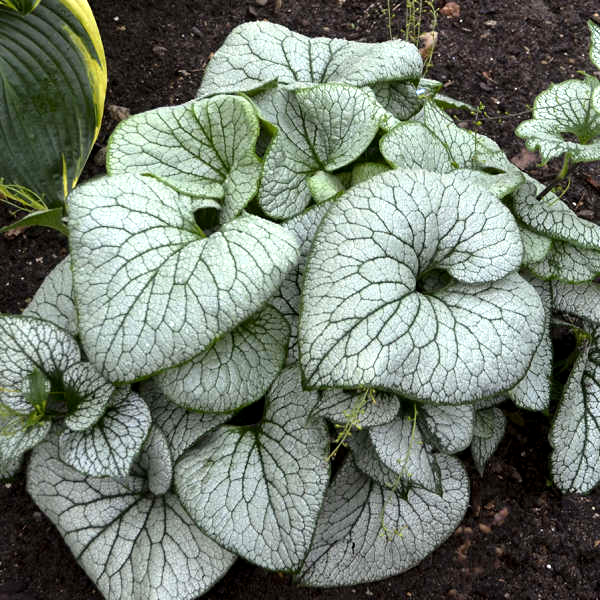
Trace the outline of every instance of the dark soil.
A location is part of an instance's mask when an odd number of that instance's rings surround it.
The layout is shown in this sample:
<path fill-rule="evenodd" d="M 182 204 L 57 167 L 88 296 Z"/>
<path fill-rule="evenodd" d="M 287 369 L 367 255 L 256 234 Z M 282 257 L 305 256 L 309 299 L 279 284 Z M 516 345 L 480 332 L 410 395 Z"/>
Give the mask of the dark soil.
<path fill-rule="evenodd" d="M 600 599 L 600 489 L 587 496 L 562 496 L 548 483 L 548 424 L 544 415 L 513 412 L 504 442 L 489 465 L 484 480 L 480 479 L 466 457 L 472 478 L 472 503 L 463 523 L 450 539 L 415 569 L 384 582 L 329 590 L 296 589 L 288 578 L 238 561 L 225 579 L 206 595 L 206 599 L 353 600 L 360 597 L 423 600 L 443 598 L 545 600 Z M 384 1 L 356 0 L 285 0 L 277 12 L 271 0 L 263 8 L 251 0 L 170 0 L 92 0 L 92 5 L 104 40 L 110 77 L 107 104 L 125 107 L 135 113 L 162 105 L 181 103 L 194 96 L 209 56 L 236 24 L 257 18 L 281 23 L 304 34 L 335 36 L 365 41 L 380 41 L 388 38 Z M 589 35 L 584 22 L 600 10 L 597 0 L 461 0 L 459 17 L 439 16 L 439 41 L 430 76 L 445 82 L 446 93 L 476 105 L 483 101 L 487 113 L 463 118 L 472 126 L 481 119 L 481 130 L 497 140 L 511 158 L 524 148 L 512 132 L 537 93 L 553 83 L 576 75 L 579 69 L 594 71 L 587 54 Z M 53 527 L 25 493 L 22 475 L 12 483 L 0 485 L 0 600 L 87 600 L 101 597 L 77 564 Z M 0 311 L 21 312 L 51 267 L 67 252 L 65 237 L 34 227 L 14 236 L 0 236 Z M 600 169 L 590 165 L 579 168 L 568 198 L 580 215 L 600 222 Z M 106 111 L 102 132 L 92 155 L 100 151 L 117 121 L 115 109 Z M 555 167 L 538 168 L 528 167 L 537 178 L 550 179 Z M 398 15 L 393 24 L 396 33 L 400 33 L 404 2 L 392 3 Z M 85 174 L 96 175 L 103 169 L 92 162 Z M 6 209 L 0 209 L 0 224 L 12 218 Z"/>

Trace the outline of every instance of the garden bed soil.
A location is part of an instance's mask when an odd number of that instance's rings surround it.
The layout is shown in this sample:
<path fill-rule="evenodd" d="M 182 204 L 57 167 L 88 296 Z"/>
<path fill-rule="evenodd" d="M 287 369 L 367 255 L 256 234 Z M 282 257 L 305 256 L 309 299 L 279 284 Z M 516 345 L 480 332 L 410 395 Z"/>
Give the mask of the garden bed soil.
<path fill-rule="evenodd" d="M 529 414 L 507 407 L 509 422 L 506 436 L 482 480 L 465 457 L 472 481 L 472 501 L 461 527 L 438 549 L 410 572 L 381 582 L 326 590 L 296 588 L 287 575 L 268 572 L 239 560 L 221 582 L 203 597 L 209 600 L 275 599 L 279 600 L 434 599 L 597 600 L 600 596 L 600 489 L 587 496 L 561 496 L 548 480 L 548 421 L 542 414 Z M 211 52 L 217 49 L 234 25 L 258 18 L 281 23 L 304 34 L 334 36 L 363 41 L 382 41 L 388 38 L 385 2 L 362 0 L 283 0 L 278 10 L 273 0 L 261 6 L 253 0 L 126 0 L 92 0 L 92 5 L 105 45 L 110 75 L 104 125 L 84 177 L 102 173 L 102 149 L 124 108 L 135 113 L 163 105 L 180 103 L 193 98 Z M 552 83 L 576 76 L 579 69 L 594 71 L 587 54 L 589 37 L 585 21 L 600 11 L 597 0 L 461 0 L 459 16 L 439 16 L 439 38 L 430 75 L 444 83 L 445 93 L 486 108 L 479 114 L 460 117 L 498 141 L 509 156 L 528 160 L 522 141 L 513 136 L 513 128 L 525 117 L 535 95 Z M 10 483 L 0 484 L 0 600 L 90 600 L 102 597 L 72 557 L 58 533 L 26 494 L 22 474 Z M 0 235 L 0 311 L 21 312 L 49 270 L 67 253 L 66 238 L 45 229 L 31 228 L 14 235 Z M 600 223 L 600 170 L 597 164 L 578 167 L 567 199 L 580 215 Z M 534 159 L 525 168 L 541 180 L 551 178 L 554 166 L 538 168 Z M 396 14 L 392 24 L 395 34 L 402 28 L 404 2 L 392 3 Z M 7 209 L 0 208 L 1 224 L 12 219 Z M 555 350 L 562 353 L 567 339 L 555 340 Z"/>

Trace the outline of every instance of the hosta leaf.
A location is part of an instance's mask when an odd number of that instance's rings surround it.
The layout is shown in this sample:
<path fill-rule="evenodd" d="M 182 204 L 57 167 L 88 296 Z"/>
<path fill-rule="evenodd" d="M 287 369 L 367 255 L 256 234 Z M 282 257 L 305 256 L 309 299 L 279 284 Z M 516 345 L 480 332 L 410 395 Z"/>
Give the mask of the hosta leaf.
<path fill-rule="evenodd" d="M 591 37 L 590 47 L 589 52 L 590 59 L 595 66 L 600 70 L 600 25 L 597 24 L 590 20 L 587 23 L 590 31 Z"/>
<path fill-rule="evenodd" d="M 550 402 L 550 393 L 553 351 L 550 332 L 552 315 L 552 300 L 550 284 L 525 273 L 525 278 L 536 290 L 542 301 L 544 309 L 544 332 L 539 345 L 532 358 L 531 364 L 524 377 L 515 387 L 508 391 L 509 397 L 514 401 L 516 405 L 524 409 L 541 411 L 547 408 Z"/>
<path fill-rule="evenodd" d="M 285 222 L 281 225 L 293 235 L 300 250 L 300 257 L 293 269 L 287 273 L 280 288 L 272 298 L 270 302 L 286 319 L 290 327 L 290 338 L 287 359 L 287 364 L 295 364 L 298 360 L 298 320 L 301 290 L 306 262 L 316 230 L 326 212 L 330 208 L 331 204 L 322 204 L 311 208 L 299 215 Z"/>
<path fill-rule="evenodd" d="M 529 264 L 543 261 L 551 249 L 552 243 L 551 238 L 546 237 L 531 231 L 524 227 L 519 226 L 519 229 L 523 246 L 523 265 L 527 265 Z"/>
<path fill-rule="evenodd" d="M 486 464 L 489 459 L 497 449 L 504 435 L 506 426 L 506 418 L 500 409 L 494 407 L 478 410 L 475 412 L 475 419 L 473 437 L 471 445 L 471 453 L 477 469 L 480 475 L 483 476 Z"/>
<path fill-rule="evenodd" d="M 536 97 L 533 109 L 533 118 L 520 124 L 515 131 L 516 135 L 524 139 L 529 150 L 539 152 L 545 162 L 569 152 L 572 162 L 594 161 L 600 159 L 600 115 L 592 107 L 592 96 L 598 84 L 598 80 L 587 76 L 585 80 L 568 80 L 551 86 Z M 564 134 L 571 134 L 577 137 L 577 142 L 566 140 Z"/>
<path fill-rule="evenodd" d="M 586 329 L 591 339 L 583 344 L 564 389 L 561 401 L 555 416 L 549 436 L 549 440 L 553 450 L 551 457 L 551 470 L 555 484 L 565 493 L 587 493 L 600 482 L 600 352 L 599 347 L 600 327 L 587 322 Z"/>
<path fill-rule="evenodd" d="M 335 423 L 342 424 L 350 422 L 355 428 L 370 427 L 385 424 L 394 420 L 400 409 L 400 399 L 392 394 L 378 393 L 371 394 L 367 391 L 324 390 L 319 401 L 315 406 L 312 414 L 324 417 Z"/>
<path fill-rule="evenodd" d="M 29 465 L 27 488 L 36 503 L 56 526 L 80 564 L 107 600 L 192 600 L 204 593 L 225 574 L 236 558 L 201 533 L 173 492 L 157 497 L 149 492 L 147 482 L 141 477 L 131 476 L 124 479 L 96 478 L 86 477 L 60 460 L 56 435 L 36 448 Z"/>
<path fill-rule="evenodd" d="M 70 414 L 65 417 L 64 424 L 73 431 L 83 431 L 94 425 L 104 413 L 115 391 L 114 386 L 103 379 L 90 363 L 78 363 L 68 368 L 63 375 L 64 392 L 66 397 L 67 406 L 76 405 Z"/>
<path fill-rule="evenodd" d="M 473 433 L 474 415 L 473 407 L 469 404 L 465 405 L 447 406 L 425 404 L 418 407 L 418 423 L 424 439 L 438 449 L 449 454 L 454 454 L 465 449 L 470 445 Z"/>
<path fill-rule="evenodd" d="M 239 25 L 230 34 L 208 64 L 198 95 L 205 96 L 217 93 L 251 91 L 275 84 L 342 82 L 357 86 L 364 86 L 386 81 L 418 80 L 422 69 L 422 60 L 415 46 L 406 42 L 398 40 L 375 44 L 325 38 L 309 38 L 279 25 L 267 22 L 256 21 Z"/>
<path fill-rule="evenodd" d="M 439 456 L 443 494 L 438 495 L 421 488 L 411 488 L 406 496 L 396 491 L 385 488 L 361 472 L 350 458 L 341 468 L 327 492 L 312 545 L 299 577 L 301 584 L 313 586 L 333 586 L 348 585 L 382 579 L 405 571 L 418 563 L 444 541 L 454 530 L 462 519 L 468 505 L 469 491 L 468 478 L 460 462 L 453 457 Z"/>
<path fill-rule="evenodd" d="M 600 324 L 600 285 L 594 282 L 584 283 L 576 285 L 558 282 L 552 282 L 552 306 L 556 311 L 570 314 L 587 319 L 593 323 Z"/>
<path fill-rule="evenodd" d="M 600 226 L 590 221 L 585 220 L 579 217 L 563 202 L 552 192 L 548 193 L 541 199 L 536 198 L 536 186 L 532 183 L 526 183 L 519 187 L 514 196 L 513 208 L 518 218 L 528 227 L 536 232 L 557 240 L 567 242 L 578 247 L 595 250 L 600 250 Z"/>
<path fill-rule="evenodd" d="M 254 402 L 262 397 L 284 365 L 289 341 L 289 327 L 284 317 L 272 307 L 268 306 L 222 337 L 203 354 L 180 366 L 160 373 L 155 380 L 167 397 L 177 404 L 195 410 L 214 412 L 229 412 Z"/>
<path fill-rule="evenodd" d="M 169 401 L 159 388 L 155 379 L 142 383 L 140 393 L 150 408 L 153 424 L 160 428 L 166 439 L 174 462 L 191 446 L 202 436 L 228 420 L 231 416 L 225 415 L 193 412 L 181 408 Z"/>
<path fill-rule="evenodd" d="M 134 460 L 147 436 L 151 421 L 150 411 L 143 399 L 133 392 L 124 389 L 115 392 L 108 408 L 100 420 L 90 429 L 83 431 L 73 431 L 66 429 L 62 432 L 59 442 L 61 460 L 81 472 L 94 477 L 126 477 L 129 473 Z"/>
<path fill-rule="evenodd" d="M 78 335 L 77 315 L 73 299 L 73 289 L 70 257 L 65 257 L 46 277 L 23 313 L 24 315 L 38 318 L 50 322 L 67 331 L 74 337 Z"/>
<path fill-rule="evenodd" d="M 120 382 L 135 380 L 184 362 L 201 352 L 218 337 L 231 330 L 256 312 L 274 292 L 298 258 L 294 238 L 280 226 L 247 214 L 225 224 L 208 237 L 203 237 L 193 217 L 199 201 L 180 194 L 154 179 L 128 174 L 98 179 L 77 188 L 70 198 L 72 264 L 82 343 L 88 357 L 108 380 Z"/>
<path fill-rule="evenodd" d="M 202 530 L 219 543 L 255 563 L 271 569 L 293 571 L 298 568 L 308 549 L 329 478 L 329 466 L 326 458 L 330 440 L 323 421 L 308 421 L 309 412 L 316 400 L 316 392 L 303 392 L 297 368 L 290 368 L 283 371 L 268 393 L 263 420 L 255 427 L 223 426 L 207 436 L 199 447 L 186 453 L 176 465 L 175 484 L 179 497 Z"/>
<path fill-rule="evenodd" d="M 600 251 L 576 247 L 568 243 L 553 240 L 549 251 L 542 261 L 528 264 L 527 268 L 542 280 L 557 280 L 573 284 L 591 281 L 600 274 Z"/>
<path fill-rule="evenodd" d="M 440 493 L 440 479 L 439 468 L 435 458 L 425 445 L 421 432 L 414 418 L 402 414 L 390 423 L 370 428 L 369 433 L 371 441 L 382 463 L 389 468 L 399 473 L 403 481 L 412 485 L 425 488 L 436 493 Z"/>
<path fill-rule="evenodd" d="M 441 175 L 419 171 L 401 172 L 397 170 L 382 174 L 352 188 L 336 201 L 323 220 L 316 235 L 304 279 L 300 325 L 300 358 L 307 384 L 312 387 L 358 387 L 363 385 L 442 404 L 463 403 L 510 388 L 522 377 L 542 336 L 543 308 L 535 290 L 513 272 L 521 263 L 521 249 L 518 228 L 507 209 L 494 197 L 451 174 Z M 432 270 L 442 271 L 465 282 L 452 281 L 440 290 L 421 290 L 423 276 Z"/>
<path fill-rule="evenodd" d="M 359 157 L 366 149 L 377 133 L 380 124 L 379 109 L 372 92 L 341 84 L 325 84 L 306 89 L 294 90 L 279 89 L 266 91 L 256 97 L 262 116 L 277 126 L 277 133 L 265 156 L 264 169 L 258 199 L 264 212 L 273 218 L 285 219 L 295 216 L 307 207 L 311 199 L 310 178 L 320 171 L 331 172 L 347 165 Z"/>
<path fill-rule="evenodd" d="M 260 128 L 258 118 L 252 103 L 242 97 L 228 96 L 218 96 L 205 100 L 194 100 L 178 106 L 163 107 L 136 115 L 120 123 L 112 135 L 107 156 L 107 169 L 110 174 L 135 173 L 153 176 L 179 191 L 193 196 L 218 197 L 225 193 L 220 218 L 222 224 L 238 215 L 256 193 L 262 168 L 255 150 Z"/>
<path fill-rule="evenodd" d="M 0 144 L 0 172 L 6 183 L 24 185 L 40 195 L 49 207 L 60 206 L 76 182 L 84 166 L 100 127 L 106 87 L 106 64 L 100 36 L 89 5 L 85 1 L 61 0 L 45 0 L 40 4 L 22 0 L 13 7 L 30 14 L 23 14 L 9 8 L 0 8 Z"/>
<path fill-rule="evenodd" d="M 51 380 L 58 380 L 63 372 L 70 366 L 80 362 L 81 357 L 78 345 L 64 330 L 52 324 L 35 318 L 9 315 L 0 315 L 0 403 L 21 413 L 29 413 L 32 407 L 24 394 L 23 386 L 32 372 L 38 370 Z"/>

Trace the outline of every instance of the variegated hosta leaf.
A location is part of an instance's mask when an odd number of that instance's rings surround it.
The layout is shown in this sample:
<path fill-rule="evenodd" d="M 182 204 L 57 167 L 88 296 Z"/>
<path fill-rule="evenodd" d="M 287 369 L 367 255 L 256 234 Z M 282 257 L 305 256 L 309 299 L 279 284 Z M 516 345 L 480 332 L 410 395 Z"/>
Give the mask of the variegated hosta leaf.
<path fill-rule="evenodd" d="M 341 424 L 350 423 L 356 428 L 370 427 L 391 422 L 395 419 L 400 409 L 400 399 L 395 395 L 377 392 L 371 393 L 367 390 L 349 391 L 339 390 L 326 390 L 322 392 L 319 402 L 315 406 L 312 414 L 324 417 L 335 423 Z"/>
<path fill-rule="evenodd" d="M 300 249 L 300 256 L 294 268 L 287 273 L 280 288 L 270 300 L 270 304 L 274 306 L 286 319 L 290 327 L 290 338 L 286 364 L 295 364 L 298 360 L 298 318 L 300 307 L 300 297 L 305 266 L 315 233 L 324 215 L 332 204 L 328 203 L 312 207 L 301 214 L 283 223 L 283 227 L 295 236 L 297 245 Z"/>
<path fill-rule="evenodd" d="M 503 413 L 499 408 L 492 407 L 475 411 L 475 419 L 473 437 L 471 444 L 471 453 L 477 469 L 481 476 L 483 476 L 486 464 L 489 459 L 497 449 L 504 435 L 506 426 L 506 419 Z"/>
<path fill-rule="evenodd" d="M 64 424 L 73 431 L 83 431 L 93 426 L 103 415 L 115 391 L 114 386 L 104 380 L 90 363 L 79 363 L 69 367 L 62 375 L 66 406 L 71 409 L 69 414 L 65 417 Z"/>
<path fill-rule="evenodd" d="M 261 398 L 283 367 L 289 343 L 289 327 L 284 316 L 271 306 L 267 306 L 230 332 L 222 337 L 203 354 L 180 366 L 162 372 L 156 378 L 156 382 L 166 396 L 178 405 L 195 410 L 214 412 L 230 412 L 252 403 Z"/>
<path fill-rule="evenodd" d="M 600 226 L 577 216 L 573 211 L 552 192 L 547 193 L 542 199 L 538 199 L 536 185 L 531 181 L 519 187 L 514 196 L 513 208 L 518 218 L 528 227 L 534 231 L 556 240 L 567 242 L 581 248 L 596 250 L 600 250 Z"/>
<path fill-rule="evenodd" d="M 71 243 L 74 284 L 82 343 L 89 359 L 109 381 L 132 381 L 184 362 L 199 354 L 218 337 L 231 330 L 249 317 L 270 298 L 297 260 L 297 250 L 293 236 L 274 223 L 246 214 L 226 224 L 206 238 L 194 221 L 194 210 L 204 201 L 179 194 L 171 188 L 152 178 L 127 174 L 97 179 L 78 187 L 70 197 Z"/>
<path fill-rule="evenodd" d="M 528 264 L 527 268 L 538 277 L 545 280 L 557 280 L 568 283 L 575 284 L 593 281 L 600 273 L 600 251 L 576 247 L 568 243 L 552 239 L 550 250 L 542 261 Z"/>
<path fill-rule="evenodd" d="M 591 339 L 585 342 L 576 360 L 563 391 L 562 398 L 555 416 L 549 438 L 553 451 L 551 455 L 551 470 L 555 484 L 565 493 L 587 493 L 600 482 L 600 326 L 587 322 L 585 328 Z"/>
<path fill-rule="evenodd" d="M 204 438 L 201 445 L 185 454 L 176 465 L 175 484 L 179 497 L 201 529 L 218 542 L 250 561 L 270 569 L 292 571 L 298 568 L 309 547 L 329 477 L 329 466 L 326 460 L 330 437 L 322 420 L 309 421 L 308 416 L 317 399 L 317 393 L 303 391 L 298 370 L 288 367 L 276 380 L 267 396 L 263 420 L 255 427 L 224 426 Z"/>
<path fill-rule="evenodd" d="M 523 255 L 522 264 L 525 265 L 543 261 L 551 249 L 552 240 L 549 238 L 536 233 L 524 227 L 519 226 L 519 229 L 523 246 Z"/>
<path fill-rule="evenodd" d="M 600 70 L 600 25 L 599 25 L 591 20 L 587 21 L 591 36 L 589 53 L 590 59 L 595 66 Z"/>
<path fill-rule="evenodd" d="M 49 207 L 62 206 L 67 195 L 75 185 L 100 129 L 107 81 L 106 63 L 100 35 L 90 7 L 86 0 L 45 0 L 41 3 L 30 0 L 11 1 L 0 9 L 0 129 L 0 174 L 6 184 L 17 184 L 29 188 L 39 195 Z M 26 15 L 10 8 L 22 9 Z"/>
<path fill-rule="evenodd" d="M 305 89 L 295 90 L 283 89 L 267 90 L 254 98 L 260 108 L 262 117 L 277 126 L 277 134 L 266 152 L 262 178 L 258 198 L 260 205 L 267 215 L 280 219 L 288 219 L 298 214 L 307 207 L 311 199 L 310 178 L 320 171 L 331 172 L 347 165 L 359 157 L 366 149 L 377 133 L 380 124 L 379 107 L 372 92 L 341 84 L 324 84 Z"/>
<path fill-rule="evenodd" d="M 389 468 L 399 473 L 404 482 L 413 486 L 423 487 L 436 493 L 440 493 L 440 473 L 436 458 L 426 446 L 420 430 L 415 419 L 402 414 L 390 423 L 370 428 L 369 433 L 371 441 L 382 463 Z"/>
<path fill-rule="evenodd" d="M 535 290 L 514 272 L 522 262 L 519 230 L 508 210 L 494 197 L 451 174 L 442 175 L 421 171 L 395 171 L 386 172 L 352 188 L 336 201 L 323 220 L 315 237 L 303 285 L 303 308 L 300 320 L 300 358 L 307 384 L 312 387 L 373 387 L 441 404 L 455 404 L 498 393 L 515 384 L 523 376 L 543 332 L 543 307 Z M 465 282 L 452 281 L 440 290 L 422 290 L 422 282 L 433 267 Z"/>
<path fill-rule="evenodd" d="M 159 428 L 167 440 L 173 463 L 202 436 L 222 424 L 229 419 L 229 415 L 192 412 L 179 407 L 167 399 L 158 386 L 156 380 L 149 380 L 140 385 L 140 393 L 150 408 L 153 424 Z"/>
<path fill-rule="evenodd" d="M 418 406 L 418 423 L 424 439 L 438 449 L 449 454 L 454 454 L 465 449 L 470 445 L 473 433 L 474 413 L 472 404 L 450 406 L 423 404 Z"/>
<path fill-rule="evenodd" d="M 66 331 L 50 323 L 31 317 L 8 315 L 0 315 L 0 403 L 16 411 L 27 414 L 32 410 L 32 405 L 25 397 L 23 387 L 29 375 L 36 370 L 41 371 L 50 380 L 58 380 L 63 372 L 70 366 L 80 362 L 81 356 L 77 343 Z"/>
<path fill-rule="evenodd" d="M 552 283 L 552 306 L 556 311 L 573 315 L 587 319 L 593 323 L 600 324 L 600 284 L 593 282 L 584 283 L 575 285 L 557 281 Z"/>
<path fill-rule="evenodd" d="M 81 472 L 94 477 L 125 477 L 129 474 L 132 464 L 147 436 L 151 422 L 150 412 L 144 400 L 134 392 L 123 389 L 115 392 L 106 411 L 100 420 L 90 429 L 83 431 L 73 431 L 66 429 L 62 432 L 59 442 L 61 460 Z"/>
<path fill-rule="evenodd" d="M 540 280 L 526 273 L 524 277 L 536 290 L 540 297 L 544 308 L 544 333 L 538 346 L 533 355 L 531 363 L 524 377 L 519 381 L 515 387 L 508 391 L 509 396 L 517 406 L 529 410 L 541 411 L 547 408 L 550 402 L 550 394 L 553 352 L 550 332 L 552 313 L 552 300 L 550 284 Z"/>
<path fill-rule="evenodd" d="M 163 107 L 136 115 L 120 123 L 111 137 L 107 159 L 108 174 L 135 173 L 153 176 L 183 193 L 195 196 L 222 198 L 221 223 L 227 222 L 239 214 L 257 192 L 262 166 L 255 150 L 260 128 L 256 112 L 250 101 L 237 96 L 217 96 L 209 99 L 191 101 L 179 106 Z"/>
<path fill-rule="evenodd" d="M 438 495 L 421 488 L 411 488 L 406 495 L 397 490 L 387 489 L 361 472 L 350 457 L 339 471 L 328 490 L 311 547 L 299 577 L 301 584 L 313 586 L 341 586 L 377 580 L 401 573 L 415 565 L 442 543 L 456 528 L 465 514 L 469 497 L 468 477 L 459 461 L 452 457 L 440 456 L 438 460 L 440 465 L 442 494 Z"/>
<path fill-rule="evenodd" d="M 27 488 L 36 503 L 56 526 L 80 564 L 107 600 L 192 600 L 204 593 L 225 574 L 235 560 L 235 556 L 224 550 L 200 531 L 173 493 L 157 496 L 149 492 L 147 483 L 142 477 L 132 476 L 122 479 L 86 477 L 60 460 L 57 436 L 53 436 L 36 448 L 29 465 Z"/>
<path fill-rule="evenodd" d="M 35 294 L 32 300 L 23 312 L 25 316 L 36 317 L 54 324 L 64 329 L 75 338 L 78 334 L 77 317 L 76 309 L 73 300 L 73 289 L 70 256 L 61 261 L 46 277 Z"/>
<path fill-rule="evenodd" d="M 208 64 L 197 96 L 206 96 L 219 93 L 251 91 L 278 84 L 342 82 L 357 86 L 362 86 L 391 81 L 414 81 L 419 79 L 422 68 L 422 60 L 415 46 L 404 41 L 396 40 L 383 43 L 365 43 L 320 37 L 310 38 L 273 23 L 256 21 L 240 25 L 233 30 Z"/>
<path fill-rule="evenodd" d="M 539 94 L 534 101 L 533 118 L 521 123 L 515 130 L 516 135 L 524 139 L 529 150 L 539 152 L 545 162 L 569 152 L 572 162 L 579 162 L 600 160 L 600 114 L 592 107 L 592 96 L 598 85 L 598 79 L 588 76 L 583 80 L 571 79 L 551 86 Z M 576 135 L 577 143 L 564 138 L 564 134 Z"/>

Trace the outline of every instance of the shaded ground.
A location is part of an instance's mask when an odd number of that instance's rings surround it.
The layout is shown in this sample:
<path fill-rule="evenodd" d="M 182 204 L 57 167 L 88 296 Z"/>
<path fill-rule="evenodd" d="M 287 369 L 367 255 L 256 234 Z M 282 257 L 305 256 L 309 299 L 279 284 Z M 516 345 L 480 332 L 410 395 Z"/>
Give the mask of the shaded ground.
<path fill-rule="evenodd" d="M 380 598 L 423 600 L 443 598 L 545 600 L 600 599 L 600 489 L 586 497 L 561 497 L 548 483 L 547 423 L 544 416 L 512 413 L 506 437 L 482 481 L 472 468 L 472 504 L 459 530 L 418 567 L 401 576 L 373 584 L 328 590 L 294 588 L 289 579 L 239 561 L 221 583 L 204 597 L 211 600 L 258 598 L 286 600 Z M 91 0 L 106 47 L 110 77 L 107 104 L 127 107 L 134 113 L 162 105 L 180 103 L 194 96 L 211 51 L 215 50 L 234 26 L 246 20 L 267 18 L 309 35 L 339 36 L 364 41 L 380 41 L 388 38 L 384 4 L 365 0 L 284 0 L 280 10 L 274 11 L 274 0 L 261 7 L 252 0 L 203 0 Z M 483 101 L 487 114 L 464 118 L 482 121 L 481 130 L 496 139 L 511 157 L 518 154 L 524 145 L 511 133 L 536 94 L 552 83 L 576 75 L 579 69 L 593 70 L 587 56 L 588 32 L 584 22 L 600 9 L 596 1 L 532 0 L 462 0 L 460 17 L 439 16 L 439 43 L 430 76 L 445 82 L 446 93 L 475 104 Z M 0 600 L 87 600 L 101 597 L 76 563 L 52 525 L 40 514 L 24 490 L 23 476 L 11 484 L 0 485 Z M 0 236 L 0 311 L 20 312 L 51 267 L 66 253 L 66 240 L 57 234 L 34 227 L 15 237 Z M 580 215 L 600 222 L 599 167 L 581 166 L 568 198 Z M 99 152 L 117 121 L 114 111 L 107 110 L 101 134 L 93 153 Z M 403 2 L 398 2 L 393 27 L 398 34 L 402 26 Z M 543 180 L 552 176 L 552 168 L 536 170 L 534 164 L 529 171 Z M 11 215 L 0 207 L 0 224 L 8 221 Z M 86 175 L 101 173 L 101 166 L 91 164 Z"/>

